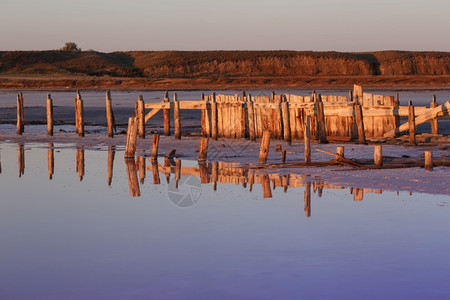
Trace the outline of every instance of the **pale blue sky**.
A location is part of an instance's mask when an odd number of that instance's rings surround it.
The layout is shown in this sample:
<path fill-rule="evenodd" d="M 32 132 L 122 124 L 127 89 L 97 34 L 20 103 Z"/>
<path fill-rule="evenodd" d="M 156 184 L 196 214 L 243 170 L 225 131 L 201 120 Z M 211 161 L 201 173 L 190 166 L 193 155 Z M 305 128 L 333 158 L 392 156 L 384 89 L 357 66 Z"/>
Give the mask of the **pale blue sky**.
<path fill-rule="evenodd" d="M 263 50 L 271 49 L 304 50 L 368 51 L 373 50 L 425 50 L 450 51 L 450 0 L 380 0 L 376 1 L 360 0 L 314 0 L 308 1 L 296 0 L 189 0 L 73 0 L 0 0 L 0 50 L 40 50 L 61 48 L 67 40 L 75 42 L 84 50 L 92 49 L 104 52 L 134 50 Z"/>

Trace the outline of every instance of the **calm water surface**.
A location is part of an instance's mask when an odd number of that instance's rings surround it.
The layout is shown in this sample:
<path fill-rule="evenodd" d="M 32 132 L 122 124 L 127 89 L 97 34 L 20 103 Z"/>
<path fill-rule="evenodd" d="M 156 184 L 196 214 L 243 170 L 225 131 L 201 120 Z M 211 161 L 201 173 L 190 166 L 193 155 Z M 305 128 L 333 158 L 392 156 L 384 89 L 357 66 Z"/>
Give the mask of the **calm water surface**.
<path fill-rule="evenodd" d="M 163 159 L 156 174 L 151 163 L 147 159 L 145 179 L 138 165 L 125 164 L 122 149 L 117 149 L 108 180 L 108 162 L 113 158 L 108 149 L 84 150 L 54 144 L 53 161 L 46 145 L 26 145 L 0 144 L 1 163 L 0 196 L 0 299 L 449 299 L 450 251 L 450 212 L 448 196 L 375 191 L 371 193 L 358 189 L 339 189 L 322 182 L 312 182 L 303 186 L 271 189 L 272 198 L 264 198 L 263 190 L 257 179 L 250 193 L 249 186 L 218 183 L 214 192 L 214 183 L 201 184 L 199 177 L 185 175 L 199 169 L 196 162 L 183 161 L 177 190 L 173 172 L 167 184 Z M 140 197 L 134 197 L 136 185 L 128 179 L 136 179 Z M 309 203 L 306 196 L 309 189 L 311 193 Z"/>

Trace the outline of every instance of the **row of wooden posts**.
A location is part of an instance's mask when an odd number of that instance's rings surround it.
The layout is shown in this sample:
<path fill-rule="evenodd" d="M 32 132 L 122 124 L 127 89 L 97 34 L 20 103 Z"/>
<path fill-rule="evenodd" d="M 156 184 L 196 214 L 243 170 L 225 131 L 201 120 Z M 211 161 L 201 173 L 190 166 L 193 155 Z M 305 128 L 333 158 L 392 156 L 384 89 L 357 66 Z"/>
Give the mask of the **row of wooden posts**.
<path fill-rule="evenodd" d="M 170 183 L 170 174 L 175 173 L 175 188 L 178 188 L 178 183 L 182 175 L 187 176 L 196 176 L 200 178 L 200 184 L 212 183 L 213 191 L 217 191 L 217 183 L 242 183 L 244 189 L 247 185 L 250 192 L 254 183 L 261 183 L 264 198 L 272 198 L 271 181 L 274 190 L 276 186 L 282 187 L 285 192 L 289 187 L 293 188 L 301 186 L 305 186 L 305 211 L 309 217 L 310 213 L 311 186 L 321 196 L 322 188 L 337 188 L 332 184 L 326 184 L 318 182 L 312 182 L 305 181 L 304 175 L 291 174 L 281 175 L 266 173 L 256 174 L 254 170 L 243 167 L 236 163 L 215 162 L 211 163 L 199 162 L 199 167 L 188 167 L 182 168 L 180 160 L 173 160 L 176 151 L 172 150 L 166 156 L 164 160 L 164 165 L 160 165 L 156 160 L 150 159 L 151 163 L 151 167 L 146 167 L 145 157 L 140 156 L 135 159 L 125 159 L 130 196 L 141 196 L 139 182 L 143 185 L 146 174 L 146 169 L 152 170 L 153 176 L 153 184 L 160 184 L 160 172 L 165 175 L 167 183 Z M 84 150 L 81 146 L 76 148 L 76 171 L 78 174 L 78 178 L 81 182 L 85 174 L 85 163 Z M 111 185 L 113 174 L 113 164 L 115 156 L 115 146 L 109 146 L 108 150 L 107 169 L 107 185 Z M 50 181 L 54 174 L 55 161 L 54 156 L 54 148 L 53 143 L 49 143 L 47 156 L 48 162 L 48 174 Z M 19 178 L 25 173 L 25 157 L 24 144 L 18 144 L 18 158 Z M 372 190 L 357 188 L 349 188 L 356 201 L 363 200 L 364 192 L 372 192 Z M 381 145 L 376 145 L 374 153 L 375 165 L 382 165 Z M 425 151 L 425 168 L 431 170 L 433 166 L 431 157 L 432 155 L 431 151 Z M 336 155 L 344 156 L 344 147 L 340 146 L 336 148 Z M 381 193 L 383 190 L 375 190 L 376 193 Z M 0 174 L 2 171 L 0 159 Z"/>

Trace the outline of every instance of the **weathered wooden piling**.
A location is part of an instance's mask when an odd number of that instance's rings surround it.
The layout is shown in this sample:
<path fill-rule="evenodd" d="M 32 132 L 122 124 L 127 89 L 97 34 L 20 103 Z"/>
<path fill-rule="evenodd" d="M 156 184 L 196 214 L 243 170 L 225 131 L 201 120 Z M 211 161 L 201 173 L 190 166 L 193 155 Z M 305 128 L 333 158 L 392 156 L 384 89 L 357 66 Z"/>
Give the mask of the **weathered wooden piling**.
<path fill-rule="evenodd" d="M 310 115 L 306 116 L 304 126 L 303 125 L 304 131 L 304 154 L 305 162 L 311 162 L 311 148 L 310 144 L 311 136 L 310 126 L 311 122 Z"/>
<path fill-rule="evenodd" d="M 262 139 L 260 148 L 258 164 L 264 164 L 267 162 L 267 158 L 269 153 L 270 139 L 270 131 L 264 131 Z"/>
<path fill-rule="evenodd" d="M 24 144 L 22 143 L 18 143 L 18 167 L 19 177 L 21 177 L 25 172 L 25 153 Z"/>
<path fill-rule="evenodd" d="M 252 100 L 251 102 L 251 95 L 249 94 L 247 103 L 248 125 L 249 138 L 251 141 L 255 141 L 256 140 L 255 125 L 255 115 L 254 104 Z"/>
<path fill-rule="evenodd" d="M 434 135 L 438 135 L 439 133 L 438 120 L 437 116 L 430 121 L 431 125 L 431 133 Z M 436 100 L 436 96 L 434 94 L 432 99 L 432 101 L 430 104 L 430 108 L 436 108 L 438 105 Z"/>
<path fill-rule="evenodd" d="M 210 182 L 210 176 L 207 165 L 204 161 L 202 162 L 199 161 L 198 165 L 199 169 L 200 180 L 201 184 L 206 184 Z"/>
<path fill-rule="evenodd" d="M 180 111 L 179 102 L 177 99 L 177 95 L 178 94 L 174 93 L 174 127 L 175 125 L 174 131 L 175 139 L 181 139 L 181 130 L 180 115 Z"/>
<path fill-rule="evenodd" d="M 48 172 L 49 180 L 53 180 L 52 179 L 54 172 L 54 144 L 52 143 L 48 143 L 47 160 L 48 158 Z"/>
<path fill-rule="evenodd" d="M 175 175 L 175 181 L 174 185 L 177 190 L 178 188 L 178 184 L 181 178 L 181 160 L 177 159 L 176 161 L 175 159 L 175 167 L 174 171 Z"/>
<path fill-rule="evenodd" d="M 143 95 L 140 95 L 138 98 L 138 134 L 139 138 L 144 139 L 145 139 L 145 103 L 143 99 Z"/>
<path fill-rule="evenodd" d="M 50 94 L 47 95 L 46 105 L 46 109 L 47 125 L 47 135 L 49 136 L 53 136 L 53 101 Z"/>
<path fill-rule="evenodd" d="M 140 190 L 138 178 L 137 174 L 137 170 L 135 160 L 134 158 L 126 158 L 125 156 L 125 161 L 126 167 L 129 186 L 129 190 L 130 196 L 134 197 L 138 197 L 141 195 Z"/>
<path fill-rule="evenodd" d="M 382 147 L 382 145 L 375 145 L 374 148 L 374 165 L 377 167 L 382 167 L 383 165 Z"/>
<path fill-rule="evenodd" d="M 145 157 L 141 156 L 137 156 L 136 159 L 136 163 L 138 168 L 139 176 L 139 180 L 141 184 L 144 184 L 146 175 L 146 161 Z"/>
<path fill-rule="evenodd" d="M 315 103 L 316 105 L 317 119 L 318 137 L 319 143 L 327 143 L 326 130 L 325 119 L 323 102 L 322 101 L 321 94 L 318 94 L 318 96 Z"/>
<path fill-rule="evenodd" d="M 128 123 L 127 137 L 125 154 L 125 158 L 134 158 L 136 150 L 137 132 L 137 121 L 136 117 L 130 117 Z"/>
<path fill-rule="evenodd" d="M 76 170 L 78 174 L 79 179 L 80 183 L 83 179 L 85 172 L 85 163 L 84 148 L 80 147 L 82 148 L 77 148 L 76 153 Z"/>
<path fill-rule="evenodd" d="M 215 191 L 217 190 L 218 172 L 218 162 L 213 162 L 211 166 L 211 179 L 214 192 Z"/>
<path fill-rule="evenodd" d="M 209 138 L 201 138 L 200 143 L 198 158 L 198 160 L 199 162 L 206 161 L 207 157 L 208 139 Z"/>
<path fill-rule="evenodd" d="M 156 161 L 158 156 L 159 141 L 160 137 L 158 134 L 153 134 L 152 147 L 151 159 L 152 161 Z"/>
<path fill-rule="evenodd" d="M 106 93 L 106 113 L 107 123 L 108 137 L 111 137 L 111 139 L 114 135 L 114 117 L 112 107 L 112 103 L 111 94 L 109 90 Z"/>
<path fill-rule="evenodd" d="M 260 177 L 262 187 L 263 191 L 263 197 L 266 198 L 272 198 L 272 193 L 270 185 L 270 180 L 268 175 L 266 174 L 262 174 Z"/>
<path fill-rule="evenodd" d="M 17 133 L 18 135 L 22 135 L 24 131 L 24 102 L 22 93 L 19 93 L 17 96 Z"/>
<path fill-rule="evenodd" d="M 159 171 L 158 163 L 157 161 L 153 161 L 151 162 L 152 166 L 153 180 L 154 185 L 155 184 L 160 184 L 160 180 Z"/>
<path fill-rule="evenodd" d="M 281 163 L 285 163 L 286 159 L 286 156 L 287 152 L 288 151 L 284 150 L 283 149 L 281 159 Z"/>
<path fill-rule="evenodd" d="M 285 101 L 281 102 L 281 107 L 283 123 L 283 133 L 284 141 L 290 144 L 291 142 L 291 131 L 289 115 L 289 103 Z"/>
<path fill-rule="evenodd" d="M 80 92 L 78 91 L 77 90 L 77 95 L 75 101 L 75 114 L 76 128 L 76 132 L 80 137 L 84 137 L 85 132 L 84 131 L 84 107 Z"/>
<path fill-rule="evenodd" d="M 336 149 L 336 154 L 340 156 L 344 157 L 344 147 L 342 146 L 338 146 Z"/>
<path fill-rule="evenodd" d="M 304 185 L 304 209 L 306 217 L 310 217 L 311 215 L 311 183 L 309 182 L 305 182 Z"/>
<path fill-rule="evenodd" d="M 212 98 L 210 103 L 211 111 L 211 136 L 213 140 L 217 140 L 218 138 L 218 114 L 217 103 L 215 97 L 215 93 L 213 93 L 211 97 Z"/>
<path fill-rule="evenodd" d="M 107 182 L 108 186 L 111 186 L 113 175 L 113 166 L 115 155 L 115 146 L 108 146 L 108 150 L 107 169 Z"/>
<path fill-rule="evenodd" d="M 359 144 L 366 144 L 365 132 L 364 123 L 364 119 L 363 117 L 362 106 L 358 104 L 354 106 L 355 112 L 355 118 L 358 130 L 358 140 Z"/>
<path fill-rule="evenodd" d="M 426 171 L 432 171 L 433 169 L 433 164 L 432 151 L 430 150 L 426 150 L 424 153 L 425 158 L 425 162 L 424 166 Z"/>
<path fill-rule="evenodd" d="M 409 136 L 409 143 L 412 145 L 417 145 L 416 140 L 416 133 L 415 114 L 415 109 L 412 103 L 412 101 L 409 101 L 408 106 L 408 116 Z"/>
<path fill-rule="evenodd" d="M 167 108 L 163 109 L 164 125 L 164 135 L 166 136 L 170 136 L 170 105 L 169 108 Z M 169 94 L 168 96 L 168 91 L 165 91 L 164 98 L 164 102 L 166 103 L 170 103 Z"/>

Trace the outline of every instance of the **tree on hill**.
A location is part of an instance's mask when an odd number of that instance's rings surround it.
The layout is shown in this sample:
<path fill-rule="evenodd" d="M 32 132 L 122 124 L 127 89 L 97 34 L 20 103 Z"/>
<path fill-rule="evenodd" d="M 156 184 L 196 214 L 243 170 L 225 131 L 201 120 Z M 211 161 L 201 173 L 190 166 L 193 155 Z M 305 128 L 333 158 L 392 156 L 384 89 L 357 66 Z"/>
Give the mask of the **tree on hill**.
<path fill-rule="evenodd" d="M 76 43 L 72 42 L 66 42 L 64 46 L 60 49 L 61 51 L 76 52 L 80 52 L 81 50 L 82 49 L 78 47 Z"/>

